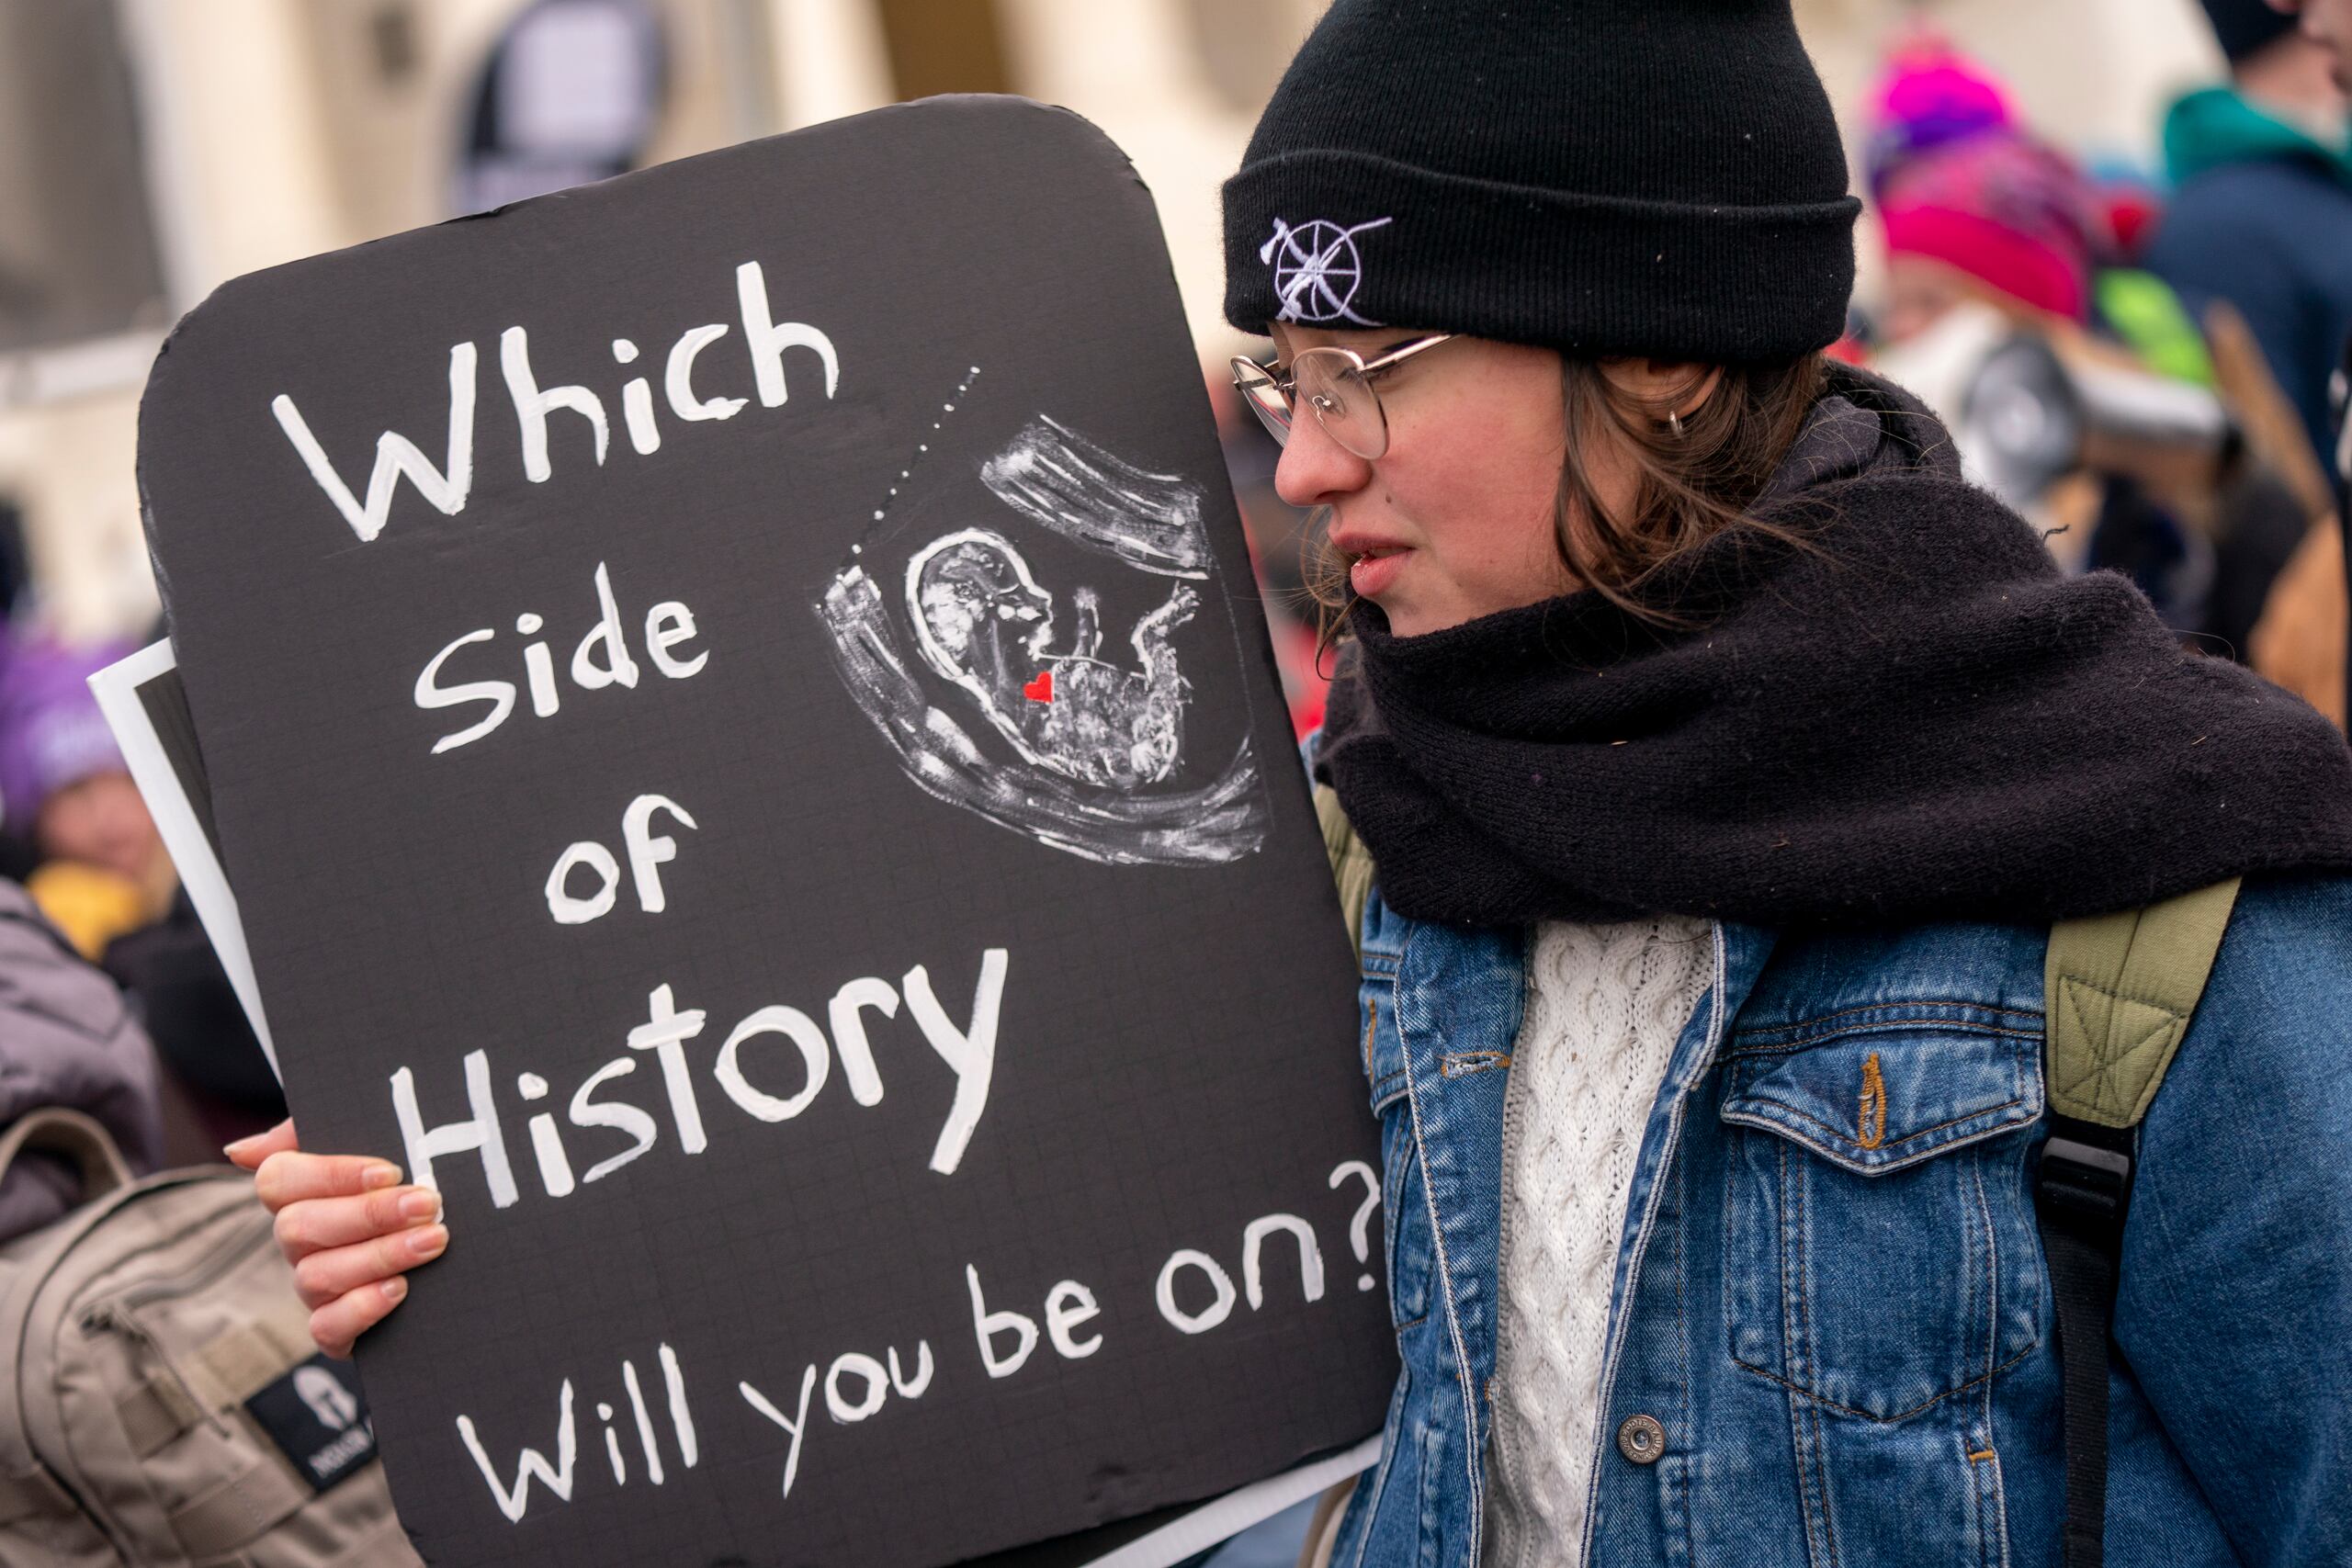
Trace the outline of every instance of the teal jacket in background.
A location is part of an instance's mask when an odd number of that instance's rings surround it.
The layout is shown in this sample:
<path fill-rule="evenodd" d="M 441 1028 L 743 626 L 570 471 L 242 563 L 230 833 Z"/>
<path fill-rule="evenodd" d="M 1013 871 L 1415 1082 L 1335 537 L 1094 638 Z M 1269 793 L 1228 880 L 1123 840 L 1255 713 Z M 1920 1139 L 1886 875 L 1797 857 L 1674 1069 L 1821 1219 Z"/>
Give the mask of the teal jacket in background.
<path fill-rule="evenodd" d="M 2058 1568 L 2064 1506 L 2060 1375 L 2052 1292 L 2034 1220 L 2030 1177 L 2043 1138 L 2043 928 L 1958 922 L 1878 932 L 1772 931 L 1718 922 L 1712 984 L 1684 1029 L 1641 1136 L 1610 1303 L 1586 1561 L 1589 1568 L 1692 1563 L 1713 1568 Z M 2194 1023 L 2143 1129 L 2142 1165 L 2125 1237 L 2111 1368 L 2108 1562 L 2178 1568 L 2307 1568 L 2352 1562 L 2352 877 L 2251 879 L 2245 887 Z M 1374 888 L 1364 909 L 1360 1028 L 1370 1107 L 1383 1123 L 1388 1289 L 1402 1364 L 1378 1464 L 1356 1483 L 1333 1559 L 1335 1568 L 1479 1568 L 1499 1292 L 1503 1105 L 1525 991 L 1528 932 L 1414 922 L 1387 909 Z M 1640 1416 L 1657 1422 L 1663 1449 L 1618 1438 Z"/>

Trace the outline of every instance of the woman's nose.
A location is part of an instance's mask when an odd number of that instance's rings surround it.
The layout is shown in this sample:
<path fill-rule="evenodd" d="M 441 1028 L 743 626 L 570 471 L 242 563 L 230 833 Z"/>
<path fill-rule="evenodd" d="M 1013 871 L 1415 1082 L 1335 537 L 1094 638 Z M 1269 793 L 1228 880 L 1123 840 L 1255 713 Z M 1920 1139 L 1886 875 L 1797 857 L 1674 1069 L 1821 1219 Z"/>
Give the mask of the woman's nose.
<path fill-rule="evenodd" d="M 1302 509 L 1329 504 L 1369 483 L 1373 464 L 1345 449 L 1329 434 L 1309 410 L 1300 409 L 1275 470 L 1275 488 L 1283 502 Z"/>

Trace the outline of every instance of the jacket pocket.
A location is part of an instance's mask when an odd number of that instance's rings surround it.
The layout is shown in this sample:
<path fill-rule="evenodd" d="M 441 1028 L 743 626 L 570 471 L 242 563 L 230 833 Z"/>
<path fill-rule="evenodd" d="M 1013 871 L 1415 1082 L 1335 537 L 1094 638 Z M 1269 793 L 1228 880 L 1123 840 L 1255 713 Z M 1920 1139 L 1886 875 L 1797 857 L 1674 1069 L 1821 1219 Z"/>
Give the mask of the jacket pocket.
<path fill-rule="evenodd" d="M 2043 1106 L 2040 1017 L 1941 1003 L 1866 1009 L 1816 1022 L 1738 1036 L 1727 1055 L 1721 1120 L 1735 1126 L 1724 1172 L 1724 1302 L 1732 1359 L 1750 1371 L 1871 1420 L 1897 1421 L 1990 1377 L 2039 1343 L 2044 1314 L 2039 1250 L 2024 1170 L 2028 1141 Z"/>
<path fill-rule="evenodd" d="M 1402 1041 L 1396 1018 L 1395 959 L 1369 953 L 1364 958 L 1359 989 L 1358 1053 L 1367 1081 L 1371 1107 L 1375 1116 L 1385 1116 L 1389 1108 L 1404 1099 L 1408 1090 Z"/>

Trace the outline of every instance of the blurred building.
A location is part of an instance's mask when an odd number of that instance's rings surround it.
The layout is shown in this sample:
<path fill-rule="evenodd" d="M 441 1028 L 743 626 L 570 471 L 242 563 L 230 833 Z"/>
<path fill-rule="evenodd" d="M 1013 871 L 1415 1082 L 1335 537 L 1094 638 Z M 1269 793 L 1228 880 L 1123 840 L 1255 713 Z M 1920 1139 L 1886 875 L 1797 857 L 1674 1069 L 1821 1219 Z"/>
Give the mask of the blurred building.
<path fill-rule="evenodd" d="M 1221 288 L 1216 197 L 1282 66 L 1319 10 L 1319 0 L 0 0 L 0 517 L 20 515 L 45 617 L 69 637 L 138 631 L 154 614 L 133 475 L 137 393 L 168 324 L 227 277 L 582 181 L 914 96 L 950 91 L 1013 91 L 1075 107 L 1105 128 L 1135 160 L 1179 241 L 1179 278 L 1197 327 L 1214 331 Z"/>
<path fill-rule="evenodd" d="M 68 637 L 137 631 L 153 613 L 132 476 L 137 392 L 168 323 L 226 277 L 582 180 L 935 91 L 1012 91 L 1074 107 L 1129 152 L 1159 203 L 1187 309 L 1206 352 L 1224 351 L 1217 194 L 1267 94 L 1323 0 L 0 0 L 0 520 L 18 513 L 47 618 Z M 2214 66 L 2191 0 L 1797 0 L 1798 14 L 1841 107 L 1854 102 L 1886 36 L 1922 14 L 2011 75 L 2030 110 L 2059 137 L 2129 152 L 2149 146 L 2160 95 Z"/>

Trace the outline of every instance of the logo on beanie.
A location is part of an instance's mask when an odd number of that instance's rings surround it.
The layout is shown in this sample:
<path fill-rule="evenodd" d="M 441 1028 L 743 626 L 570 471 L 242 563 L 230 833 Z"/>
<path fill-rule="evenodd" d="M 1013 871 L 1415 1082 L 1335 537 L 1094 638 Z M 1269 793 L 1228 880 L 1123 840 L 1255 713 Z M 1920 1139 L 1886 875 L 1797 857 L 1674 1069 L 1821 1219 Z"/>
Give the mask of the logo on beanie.
<path fill-rule="evenodd" d="M 1279 302 L 1276 320 L 1290 321 L 1326 322 L 1342 320 L 1364 326 L 1379 325 L 1349 309 L 1362 281 L 1363 263 L 1354 237 L 1394 221 L 1385 216 L 1348 228 L 1320 219 L 1295 227 L 1275 218 L 1272 237 L 1260 249 L 1261 260 L 1273 267 L 1273 285 Z"/>

